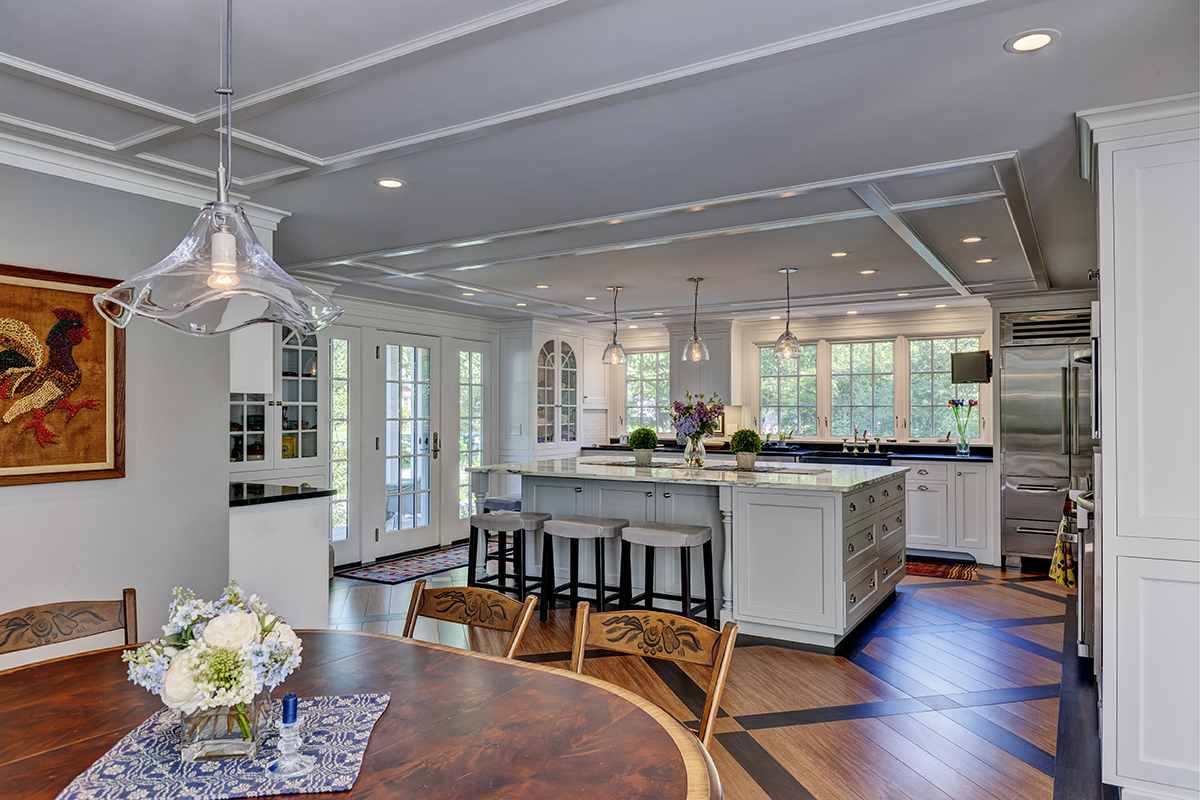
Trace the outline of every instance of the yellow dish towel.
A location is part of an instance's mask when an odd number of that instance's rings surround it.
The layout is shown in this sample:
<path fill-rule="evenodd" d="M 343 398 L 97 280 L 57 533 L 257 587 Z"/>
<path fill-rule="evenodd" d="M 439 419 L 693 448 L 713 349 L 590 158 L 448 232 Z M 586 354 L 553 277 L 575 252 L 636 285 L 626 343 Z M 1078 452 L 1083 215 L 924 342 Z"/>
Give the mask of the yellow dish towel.
<path fill-rule="evenodd" d="M 1065 516 L 1060 523 L 1055 548 L 1049 573 L 1049 577 L 1053 578 L 1057 584 L 1070 588 L 1076 588 L 1076 582 L 1074 564 L 1072 556 L 1071 544 L 1064 539 L 1069 527 L 1069 521 Z"/>

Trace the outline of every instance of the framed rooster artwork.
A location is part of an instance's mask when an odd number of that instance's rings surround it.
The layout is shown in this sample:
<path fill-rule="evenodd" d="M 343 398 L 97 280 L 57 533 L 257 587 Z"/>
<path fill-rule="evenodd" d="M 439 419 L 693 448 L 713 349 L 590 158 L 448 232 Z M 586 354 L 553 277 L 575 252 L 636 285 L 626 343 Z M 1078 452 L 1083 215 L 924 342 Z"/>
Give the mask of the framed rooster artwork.
<path fill-rule="evenodd" d="M 124 476 L 125 333 L 105 321 L 93 307 L 92 296 L 118 283 L 110 279 L 0 265 L 0 485 L 116 478 Z"/>

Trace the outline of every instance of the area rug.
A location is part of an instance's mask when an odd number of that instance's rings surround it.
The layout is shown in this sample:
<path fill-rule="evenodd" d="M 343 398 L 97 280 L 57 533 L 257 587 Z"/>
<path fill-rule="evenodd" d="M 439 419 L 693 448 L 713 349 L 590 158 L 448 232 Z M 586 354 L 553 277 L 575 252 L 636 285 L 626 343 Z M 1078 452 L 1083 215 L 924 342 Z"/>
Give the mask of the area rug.
<path fill-rule="evenodd" d="M 387 584 L 391 585 L 465 566 L 468 562 L 468 546 L 464 544 L 444 550 L 430 552 L 374 564 L 344 572 L 336 573 L 341 577 Z M 494 555 L 499 547 L 497 542 L 489 542 L 488 555 Z"/>
<path fill-rule="evenodd" d="M 979 564 L 974 562 L 958 562 L 946 560 L 937 560 L 914 557 L 907 557 L 906 573 L 910 575 L 918 575 L 956 580 L 975 581 L 979 580 L 978 576 Z"/>

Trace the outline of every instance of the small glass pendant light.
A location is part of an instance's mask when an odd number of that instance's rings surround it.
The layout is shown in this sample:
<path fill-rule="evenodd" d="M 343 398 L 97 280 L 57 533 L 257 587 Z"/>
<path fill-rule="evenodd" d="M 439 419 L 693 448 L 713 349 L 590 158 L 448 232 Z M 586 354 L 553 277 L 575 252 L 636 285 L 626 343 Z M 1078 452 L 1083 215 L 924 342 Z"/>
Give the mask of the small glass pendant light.
<path fill-rule="evenodd" d="M 686 362 L 700 362 L 709 360 L 709 354 L 707 346 L 703 340 L 698 334 L 697 329 L 698 303 L 698 284 L 705 279 L 698 277 L 692 277 L 687 279 L 695 284 L 694 301 L 693 336 L 685 345 L 682 352 L 682 360 Z"/>
<path fill-rule="evenodd" d="M 626 363 L 626 355 L 622 346 L 617 340 L 617 330 L 618 326 L 617 309 L 617 294 L 624 287 L 618 286 L 610 286 L 614 293 L 614 299 L 613 304 L 614 308 L 613 321 L 614 329 L 611 341 L 606 347 L 602 356 L 602 364 L 609 365 L 618 365 Z"/>
<path fill-rule="evenodd" d="M 279 322 L 302 334 L 315 333 L 338 317 L 344 310 L 287 274 L 273 261 L 257 239 L 242 208 L 228 200 L 232 177 L 227 170 L 232 162 L 232 0 L 226 0 L 225 47 L 222 69 L 224 86 L 216 90 L 222 96 L 221 159 L 217 171 L 218 189 L 216 202 L 205 204 L 191 231 L 167 258 L 107 291 L 94 296 L 93 301 L 100 313 L 117 327 L 125 328 L 135 315 L 149 317 L 188 334 L 203 336 L 221 334 L 261 322 Z"/>
<path fill-rule="evenodd" d="M 787 320 L 785 324 L 785 331 L 777 339 L 775 343 L 773 353 L 776 360 L 785 359 L 795 359 L 799 357 L 801 344 L 795 335 L 790 332 L 790 274 L 795 272 L 796 268 L 784 268 L 777 271 L 786 275 L 787 307 Z"/>

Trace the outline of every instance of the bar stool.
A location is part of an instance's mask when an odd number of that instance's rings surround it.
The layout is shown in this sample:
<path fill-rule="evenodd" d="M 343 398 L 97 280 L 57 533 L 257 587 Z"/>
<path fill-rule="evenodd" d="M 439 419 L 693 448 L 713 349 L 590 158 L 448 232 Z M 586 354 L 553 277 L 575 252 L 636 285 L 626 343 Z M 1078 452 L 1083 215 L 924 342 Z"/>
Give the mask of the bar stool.
<path fill-rule="evenodd" d="M 607 601 L 619 599 L 619 592 L 607 593 L 604 584 L 604 540 L 618 538 L 630 521 L 623 519 L 578 516 L 570 516 L 564 518 L 548 520 L 544 523 L 543 540 L 540 615 L 542 621 L 547 620 L 549 607 L 560 598 L 568 598 L 572 608 L 579 602 L 579 588 L 594 589 L 599 610 L 604 612 Z M 553 536 L 570 540 L 570 575 L 567 583 L 555 585 L 554 573 Z M 592 539 L 595 543 L 596 571 L 595 583 L 579 582 L 579 542 L 584 539 Z"/>
<path fill-rule="evenodd" d="M 507 495 L 485 497 L 483 501 L 483 511 L 521 511 L 521 494 Z"/>
<path fill-rule="evenodd" d="M 692 618 L 696 609 L 702 607 L 707 615 L 707 625 L 715 627 L 715 610 L 713 576 L 712 531 L 709 526 L 699 526 L 648 522 L 641 525 L 626 527 L 621 533 L 622 540 L 620 588 L 622 609 L 631 609 L 640 601 L 646 610 L 662 610 L 653 608 L 654 598 L 681 602 L 683 617 Z M 654 550 L 659 547 L 679 548 L 680 552 L 681 580 L 681 593 L 677 595 L 654 591 Z M 691 569 L 690 548 L 703 545 L 705 583 L 705 598 L 703 603 L 694 603 L 691 594 Z M 632 577 L 631 552 L 633 543 L 643 545 L 646 551 L 645 566 L 645 591 L 636 597 L 632 595 Z"/>
<path fill-rule="evenodd" d="M 468 586 L 478 586 L 495 583 L 494 588 L 502 592 L 514 592 L 519 600 L 523 602 L 530 588 L 526 574 L 526 533 L 539 531 L 545 522 L 551 519 L 551 515 L 537 512 L 497 512 L 472 515 L 470 519 L 470 531 L 468 543 Z M 485 549 L 489 541 L 489 532 L 499 534 L 498 550 L 496 554 L 498 572 L 477 579 L 478 557 L 480 538 Z M 511 549 L 508 544 L 508 533 L 513 533 L 513 543 Z M 514 579 L 515 587 L 511 590 L 508 585 L 508 578 Z M 533 579 L 534 586 L 540 585 L 540 581 Z M 485 563 L 489 560 L 485 552 Z M 512 571 L 507 570 L 511 563 Z"/>

